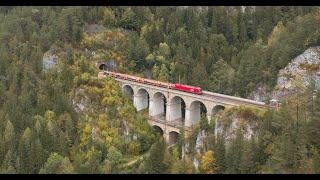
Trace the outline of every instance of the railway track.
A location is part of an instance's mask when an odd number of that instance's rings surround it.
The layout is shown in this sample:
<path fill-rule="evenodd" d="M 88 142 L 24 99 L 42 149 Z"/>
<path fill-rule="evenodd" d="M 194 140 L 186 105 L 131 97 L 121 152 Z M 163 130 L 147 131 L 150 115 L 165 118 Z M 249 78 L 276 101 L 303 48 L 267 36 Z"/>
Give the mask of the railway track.
<path fill-rule="evenodd" d="M 225 101 L 226 99 L 231 102 L 244 104 L 249 105 L 257 106 L 263 108 L 267 108 L 271 106 L 265 104 L 264 102 L 260 102 L 248 99 L 237 97 L 226 95 L 216 93 L 205 91 L 203 91 L 203 94 L 201 96 L 208 98 L 214 98 L 216 100 L 223 100 Z"/>
<path fill-rule="evenodd" d="M 210 99 L 226 101 L 230 102 L 232 105 L 233 103 L 240 104 L 249 105 L 258 107 L 263 109 L 272 108 L 273 106 L 266 105 L 264 102 L 260 102 L 248 99 L 237 97 L 221 94 L 211 92 L 207 91 L 202 91 L 202 93 L 200 94 L 196 94 L 189 92 L 190 94 L 198 96 L 203 98 L 204 99 Z M 174 85 L 170 83 L 167 83 L 154 80 L 147 79 L 119 73 L 110 72 L 106 71 L 102 71 L 103 73 L 102 77 L 103 76 L 108 74 L 112 77 L 125 80 L 145 85 L 147 85 L 164 88 L 169 89 L 175 91 L 180 91 L 172 88 Z"/>

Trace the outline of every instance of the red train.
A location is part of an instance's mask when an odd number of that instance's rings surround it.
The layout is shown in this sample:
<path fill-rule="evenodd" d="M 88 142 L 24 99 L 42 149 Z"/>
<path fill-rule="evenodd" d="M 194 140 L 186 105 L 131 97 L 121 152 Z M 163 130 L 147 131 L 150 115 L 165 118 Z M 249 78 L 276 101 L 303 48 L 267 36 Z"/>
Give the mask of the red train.
<path fill-rule="evenodd" d="M 123 79 L 137 82 L 141 83 L 148 84 L 161 87 L 168 88 L 181 91 L 187 92 L 195 94 L 202 94 L 202 89 L 199 87 L 190 86 L 179 84 L 178 83 L 174 84 L 164 82 L 138 77 L 125 74 L 108 71 L 102 71 L 98 73 L 98 78 L 102 79 L 103 78 L 107 75 L 111 77 Z"/>
<path fill-rule="evenodd" d="M 202 94 L 202 89 L 199 87 L 189 86 L 176 83 L 177 84 L 174 84 L 172 89 L 174 89 L 178 90 L 192 93 L 197 94 Z"/>

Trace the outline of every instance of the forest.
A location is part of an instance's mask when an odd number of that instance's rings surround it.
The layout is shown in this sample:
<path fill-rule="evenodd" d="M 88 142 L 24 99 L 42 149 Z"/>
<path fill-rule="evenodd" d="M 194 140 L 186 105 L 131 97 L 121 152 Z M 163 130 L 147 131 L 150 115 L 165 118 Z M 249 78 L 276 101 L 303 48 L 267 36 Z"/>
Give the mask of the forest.
<path fill-rule="evenodd" d="M 236 135 L 229 140 L 223 133 L 215 136 L 215 121 L 208 121 L 204 116 L 189 138 L 180 138 L 177 147 L 168 149 L 162 137 L 151 129 L 145 116 L 137 112 L 129 98 L 124 94 L 114 80 L 109 78 L 102 80 L 97 78 L 98 69 L 93 65 L 97 61 L 112 62 L 111 70 L 164 81 L 199 86 L 208 91 L 248 98 L 257 87 L 265 86 L 271 91 L 276 84 L 279 70 L 283 68 L 295 57 L 311 47 L 320 45 L 320 8 L 307 6 L 233 7 L 216 6 L 212 7 L 67 7 L 7 7 L 1 6 L 0 12 L 0 173 L 38 174 L 63 173 L 78 173 L 82 174 L 99 173 L 107 174 L 124 173 L 139 173 L 143 174 L 164 173 L 182 174 L 199 173 L 211 174 L 258 173 L 320 173 L 320 92 L 315 93 L 313 85 L 285 100 L 279 110 L 271 110 L 262 111 L 246 107 L 226 110 L 216 117 L 227 127 L 234 115 L 239 116 L 243 126 L 237 128 Z M 53 68 L 44 68 L 43 59 L 46 53 L 58 55 L 58 62 Z M 195 137 L 201 131 L 205 131 L 206 139 L 200 151 L 195 151 Z M 250 139 L 245 137 L 244 126 L 248 123 L 253 123 L 257 130 Z M 180 153 L 187 143 L 189 147 L 188 152 Z M 77 109 L 78 102 L 84 106 Z"/>

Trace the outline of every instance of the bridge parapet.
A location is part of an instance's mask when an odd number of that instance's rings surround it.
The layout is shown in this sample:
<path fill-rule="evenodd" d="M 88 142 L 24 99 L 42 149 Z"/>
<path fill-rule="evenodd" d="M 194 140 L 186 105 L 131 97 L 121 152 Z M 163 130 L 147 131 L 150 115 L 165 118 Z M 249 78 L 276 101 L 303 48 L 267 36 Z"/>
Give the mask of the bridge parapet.
<path fill-rule="evenodd" d="M 132 94 L 134 105 L 138 111 L 149 108 L 149 122 L 152 126 L 154 125 L 159 127 L 162 129 L 167 141 L 170 132 L 180 133 L 181 128 L 189 132 L 199 121 L 201 117 L 200 115 L 202 112 L 200 104 L 203 104 L 206 110 L 206 116 L 209 122 L 216 114 L 219 110 L 223 110 L 227 107 L 231 107 L 245 105 L 255 106 L 255 107 L 264 109 L 268 107 L 264 103 L 242 98 L 204 91 L 203 94 L 199 95 L 171 89 L 127 80 L 116 78 L 114 79 L 119 82 L 122 88 L 129 86 L 132 90 Z"/>

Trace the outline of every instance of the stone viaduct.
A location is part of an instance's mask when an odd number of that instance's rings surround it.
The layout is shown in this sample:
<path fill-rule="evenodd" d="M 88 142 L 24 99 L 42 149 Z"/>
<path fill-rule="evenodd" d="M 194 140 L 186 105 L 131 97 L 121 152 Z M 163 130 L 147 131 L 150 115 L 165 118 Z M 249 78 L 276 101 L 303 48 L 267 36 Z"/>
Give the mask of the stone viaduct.
<path fill-rule="evenodd" d="M 180 133 L 181 128 L 183 128 L 187 135 L 193 125 L 199 122 L 201 113 L 204 113 L 207 117 L 209 123 L 214 115 L 221 110 L 233 106 L 248 105 L 260 108 L 267 108 L 267 106 L 262 102 L 220 94 L 205 91 L 200 95 L 180 91 L 156 86 L 131 81 L 117 78 L 114 79 L 119 82 L 119 83 L 124 93 L 130 96 L 137 111 L 147 110 L 149 115 L 149 122 L 153 128 L 163 134 L 166 141 L 170 145 L 174 144 L 177 140 Z"/>

